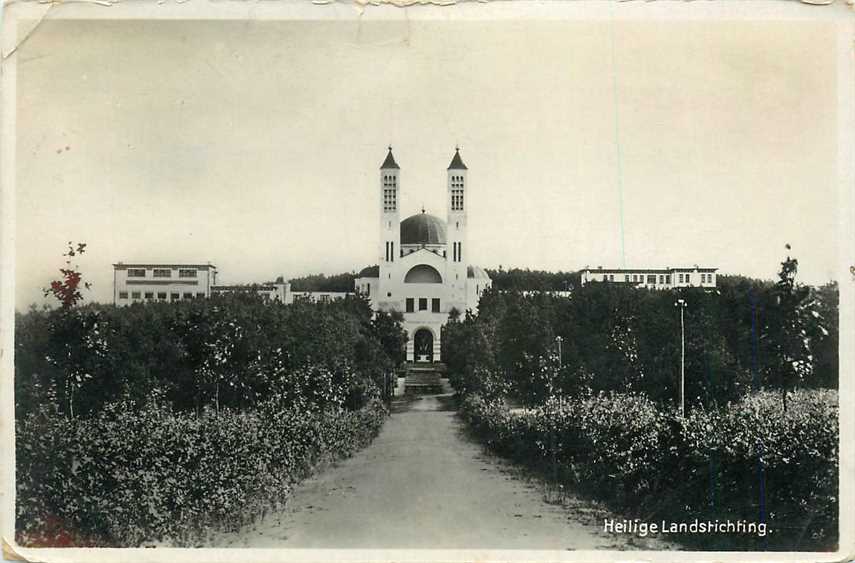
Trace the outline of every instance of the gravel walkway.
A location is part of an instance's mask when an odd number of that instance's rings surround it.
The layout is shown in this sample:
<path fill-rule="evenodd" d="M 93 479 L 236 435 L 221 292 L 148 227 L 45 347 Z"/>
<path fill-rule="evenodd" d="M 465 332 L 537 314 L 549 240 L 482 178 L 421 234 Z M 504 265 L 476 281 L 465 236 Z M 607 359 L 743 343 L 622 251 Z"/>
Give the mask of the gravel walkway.
<path fill-rule="evenodd" d="M 602 512 L 581 501 L 572 501 L 569 507 L 545 503 L 543 486 L 519 476 L 519 471 L 491 455 L 464 434 L 462 424 L 450 406 L 450 395 L 426 396 L 393 413 L 372 445 L 301 485 L 289 503 L 289 508 L 238 534 L 221 535 L 214 545 L 221 547 L 364 548 L 521 549 L 580 550 L 589 549 L 669 549 L 663 542 L 643 543 L 625 536 L 606 535 L 602 531 Z"/>

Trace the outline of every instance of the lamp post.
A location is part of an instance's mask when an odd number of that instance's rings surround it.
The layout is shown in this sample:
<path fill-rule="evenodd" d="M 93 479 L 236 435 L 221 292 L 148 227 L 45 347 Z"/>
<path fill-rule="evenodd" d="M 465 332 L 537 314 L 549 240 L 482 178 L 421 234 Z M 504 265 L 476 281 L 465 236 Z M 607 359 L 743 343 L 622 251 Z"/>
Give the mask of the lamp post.
<path fill-rule="evenodd" d="M 685 341 L 684 318 L 684 311 L 687 305 L 686 301 L 680 297 L 675 303 L 675 307 L 680 307 L 681 335 L 681 367 L 680 390 L 680 414 L 681 418 L 685 416 Z"/>

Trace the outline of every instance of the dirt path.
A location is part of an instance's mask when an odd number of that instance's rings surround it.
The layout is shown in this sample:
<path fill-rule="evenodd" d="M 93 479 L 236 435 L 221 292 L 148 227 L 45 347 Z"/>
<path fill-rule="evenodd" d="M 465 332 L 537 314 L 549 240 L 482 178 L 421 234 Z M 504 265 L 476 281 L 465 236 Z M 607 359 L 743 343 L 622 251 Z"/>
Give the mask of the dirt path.
<path fill-rule="evenodd" d="M 301 485 L 289 503 L 289 509 L 242 533 L 224 535 L 215 541 L 221 547 L 376 548 L 515 549 L 632 549 L 625 538 L 604 535 L 600 530 L 602 522 L 594 512 L 581 506 L 572 510 L 544 503 L 542 488 L 513 476 L 516 472 L 462 435 L 462 423 L 451 409 L 448 396 L 428 396 L 411 404 L 405 411 L 394 413 L 371 446 Z M 662 545 L 646 546 L 650 550 L 667 548 Z"/>

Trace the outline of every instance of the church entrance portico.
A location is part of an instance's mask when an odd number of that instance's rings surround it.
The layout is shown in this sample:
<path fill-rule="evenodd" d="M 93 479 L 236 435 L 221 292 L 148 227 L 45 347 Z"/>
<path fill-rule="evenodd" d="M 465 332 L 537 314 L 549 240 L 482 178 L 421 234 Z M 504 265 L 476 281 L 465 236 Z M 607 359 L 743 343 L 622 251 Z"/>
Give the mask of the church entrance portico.
<path fill-rule="evenodd" d="M 431 363 L 440 361 L 440 348 L 439 327 L 421 323 L 414 323 L 409 326 L 404 325 L 408 336 L 406 348 L 406 358 L 408 362 L 423 363 Z"/>
<path fill-rule="evenodd" d="M 414 358 L 416 362 L 433 362 L 433 335 L 429 329 L 422 328 L 417 330 L 414 337 Z"/>

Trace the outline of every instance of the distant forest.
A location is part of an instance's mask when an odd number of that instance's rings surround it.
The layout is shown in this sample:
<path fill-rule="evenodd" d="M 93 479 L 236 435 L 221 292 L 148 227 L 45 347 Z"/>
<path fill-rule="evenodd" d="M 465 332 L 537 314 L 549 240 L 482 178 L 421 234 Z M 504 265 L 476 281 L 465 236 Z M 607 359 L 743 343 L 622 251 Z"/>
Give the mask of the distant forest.
<path fill-rule="evenodd" d="M 342 273 L 330 276 L 322 274 L 316 274 L 290 279 L 291 291 L 335 292 L 354 292 L 354 282 L 358 273 L 352 272 L 350 273 Z"/>
<path fill-rule="evenodd" d="M 580 276 L 578 272 L 551 272 L 516 268 L 505 270 L 500 266 L 498 270 L 488 269 L 486 271 L 492 280 L 495 288 L 501 290 L 526 290 L 559 291 L 569 290 L 579 284 Z M 316 274 L 290 279 L 292 291 L 313 291 L 352 292 L 354 288 L 354 280 L 359 276 L 355 272 L 330 275 Z"/>
<path fill-rule="evenodd" d="M 499 290 L 514 291 L 564 291 L 571 290 L 580 285 L 580 272 L 560 272 L 514 268 L 505 270 L 500 265 L 498 269 L 485 269 L 493 283 L 493 287 Z M 352 272 L 327 276 L 323 274 L 315 274 L 292 279 L 291 286 L 292 291 L 354 292 L 354 280 L 358 277 L 358 273 Z M 753 282 L 758 284 L 773 285 L 772 281 L 755 279 L 731 275 L 719 275 L 718 280 L 723 281 L 727 279 L 733 282 L 741 280 Z"/>
<path fill-rule="evenodd" d="M 498 270 L 488 269 L 486 271 L 492 281 L 493 287 L 499 290 L 544 291 L 569 291 L 580 284 L 580 272 L 550 272 L 546 271 L 514 268 L 505 271 L 500 265 Z"/>

